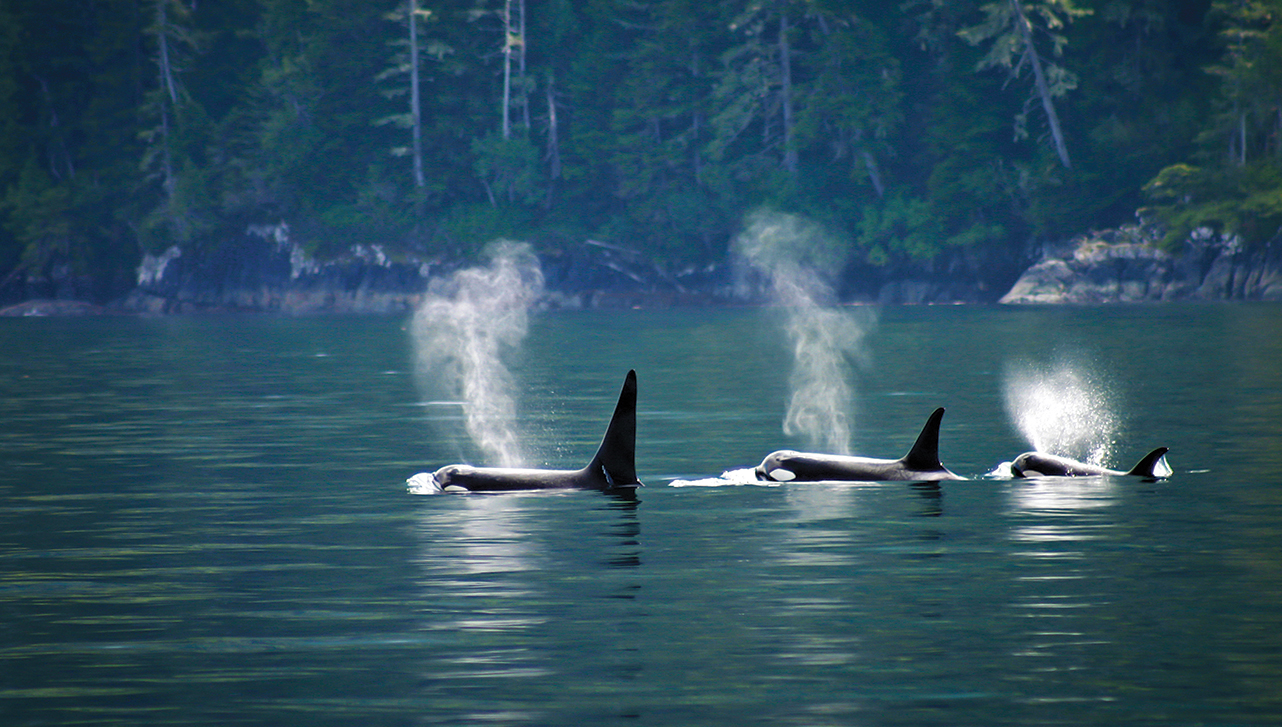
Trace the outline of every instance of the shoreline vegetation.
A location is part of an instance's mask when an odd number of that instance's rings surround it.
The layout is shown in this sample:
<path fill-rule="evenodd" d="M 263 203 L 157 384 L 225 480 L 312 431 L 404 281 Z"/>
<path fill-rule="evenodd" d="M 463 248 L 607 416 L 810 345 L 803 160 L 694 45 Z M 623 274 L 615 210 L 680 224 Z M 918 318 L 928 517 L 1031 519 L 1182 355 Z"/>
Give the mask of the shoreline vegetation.
<path fill-rule="evenodd" d="M 394 314 L 413 312 L 434 280 L 454 273 L 460 266 L 409 258 L 394 260 L 380 248 L 356 246 L 346 255 L 323 263 L 309 257 L 283 235 L 248 235 L 241 246 L 224 249 L 225 257 L 196 259 L 174 246 L 160 256 L 147 256 L 138 271 L 139 284 L 126 295 L 102 305 L 71 299 L 38 298 L 0 308 L 0 316 L 142 315 L 242 313 L 317 314 L 339 313 Z M 1077 304 L 1146 303 L 1197 300 L 1282 301 L 1282 244 L 1269 244 L 1263 251 L 1247 252 L 1233 238 L 1221 239 L 1205 228 L 1194 233 L 1183 256 L 1168 254 L 1137 226 L 1093 233 L 1045 251 L 1043 259 L 1029 267 L 1002 296 L 994 296 L 945 278 L 892 279 L 862 291 L 846 289 L 837 304 Z M 681 306 L 770 304 L 771 296 L 760 274 L 737 262 L 671 273 L 631 250 L 589 241 L 573 256 L 546 257 L 539 261 L 547 282 L 534 307 L 544 309 L 613 308 L 665 308 Z"/>
<path fill-rule="evenodd" d="M 477 263 L 496 239 L 528 242 L 547 276 L 546 306 L 619 307 L 751 302 L 761 298 L 761 281 L 736 257 L 735 242 L 760 215 L 777 215 L 819 248 L 806 251 L 842 303 L 1083 303 L 1201 299 L 1278 299 L 1282 213 L 1282 0 L 907 0 L 900 2 L 809 0 L 591 0 L 234 0 L 200 4 L 183 0 L 13 0 L 0 8 L 0 306 L 12 311 L 178 313 L 206 311 L 387 312 L 409 309 L 434 278 Z"/>

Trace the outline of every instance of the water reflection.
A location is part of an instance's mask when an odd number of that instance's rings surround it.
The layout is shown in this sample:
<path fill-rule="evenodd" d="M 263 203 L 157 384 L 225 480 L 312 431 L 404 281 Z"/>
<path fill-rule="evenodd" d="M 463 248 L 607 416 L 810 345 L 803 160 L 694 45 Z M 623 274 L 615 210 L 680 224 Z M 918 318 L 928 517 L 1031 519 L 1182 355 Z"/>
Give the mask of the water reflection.
<path fill-rule="evenodd" d="M 877 700 L 866 698 L 884 674 L 899 673 L 885 683 L 886 693 L 900 695 L 912 689 L 901 679 L 917 667 L 905 667 L 923 633 L 943 633 L 954 627 L 946 615 L 951 568 L 960 563 L 947 557 L 949 546 L 936 518 L 943 514 L 943 493 L 938 483 L 834 483 L 791 485 L 761 492 L 772 501 L 784 500 L 773 530 L 761 590 L 771 598 L 762 608 L 759 645 L 770 672 L 784 676 L 790 692 L 811 690 L 817 696 L 812 708 L 794 717 L 809 725 L 864 723 Z M 835 681 L 860 685 L 861 699 L 827 692 L 825 685 Z M 929 597 L 919 590 L 924 582 L 932 582 Z"/>
<path fill-rule="evenodd" d="M 526 512 L 521 506 L 521 496 L 508 497 L 463 497 L 460 510 L 454 511 L 451 526 L 457 536 L 428 544 L 424 559 L 446 563 L 452 569 L 468 574 L 505 573 L 534 570 L 537 565 L 533 562 L 538 556 L 524 536 Z"/>
<path fill-rule="evenodd" d="M 485 685 L 487 710 L 471 715 L 478 720 L 498 724 L 541 722 L 548 716 L 532 705 L 565 706 L 564 683 L 587 690 L 600 679 L 625 680 L 638 673 L 636 645 L 620 635 L 642 587 L 636 573 L 643 560 L 637 499 L 592 492 L 571 491 L 413 499 L 421 508 L 417 528 L 421 545 L 418 557 L 421 628 L 434 634 L 438 643 L 422 664 L 426 692 L 436 701 L 475 700 L 477 685 Z M 604 659 L 615 667 L 586 675 L 579 672 Z M 586 655 L 576 660 L 564 657 L 568 653 Z M 603 600 L 617 605 L 602 608 Z"/>
<path fill-rule="evenodd" d="M 918 515 L 922 517 L 939 517 L 943 515 L 943 493 L 939 482 L 908 483 L 909 489 L 917 495 L 919 507 Z"/>
<path fill-rule="evenodd" d="M 1098 655 L 1111 651 L 1116 631 L 1110 613 L 1116 599 L 1117 575 L 1100 562 L 1118 534 L 1114 511 L 1118 501 L 1118 477 L 1056 477 L 1007 481 L 1009 536 L 1015 568 L 1008 609 L 1016 624 L 1010 656 L 1025 665 L 1022 671 L 1037 678 L 1023 687 L 1023 699 L 1036 704 L 1076 702 L 1106 702 L 1115 698 L 1103 684 L 1091 689 L 1077 673 L 1091 668 Z"/>
<path fill-rule="evenodd" d="M 874 491 L 884 488 L 905 488 L 919 496 L 919 514 L 924 517 L 937 517 L 943 514 L 942 490 L 938 482 L 883 483 L 864 482 L 782 483 L 757 479 L 754 467 L 724 471 L 720 476 L 692 480 L 674 479 L 669 486 L 678 488 L 695 487 L 719 487 L 748 486 L 779 489 L 785 493 L 785 498 L 802 519 L 820 520 L 852 515 L 855 505 L 854 493 L 861 491 Z"/>
<path fill-rule="evenodd" d="M 859 515 L 860 508 L 858 491 L 847 486 L 809 485 L 783 488 L 784 501 L 788 509 L 781 513 L 781 521 L 788 525 L 774 550 L 775 556 L 781 564 L 795 566 L 849 566 L 855 562 L 855 550 L 852 546 L 852 534 L 847 523 Z"/>
<path fill-rule="evenodd" d="M 1029 514 L 1104 508 L 1115 505 L 1118 481 L 1115 477 L 1053 477 L 1049 478 L 1033 478 L 1021 481 L 1011 480 L 1009 492 L 1009 504 L 1012 512 Z"/>

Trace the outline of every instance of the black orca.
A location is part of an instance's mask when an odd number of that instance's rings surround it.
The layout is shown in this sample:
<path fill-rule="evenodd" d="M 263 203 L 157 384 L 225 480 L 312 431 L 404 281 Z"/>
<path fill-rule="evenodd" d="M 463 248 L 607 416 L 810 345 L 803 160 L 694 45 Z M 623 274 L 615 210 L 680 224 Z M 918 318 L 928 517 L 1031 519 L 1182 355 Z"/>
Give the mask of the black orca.
<path fill-rule="evenodd" d="M 945 409 L 939 407 L 931 414 L 913 446 L 905 456 L 894 460 L 852 456 L 805 453 L 788 450 L 776 451 L 767 456 L 755 471 L 758 480 L 781 482 L 848 481 L 905 481 L 928 482 L 963 479 L 948 470 L 939 461 L 938 450 L 940 425 Z"/>
<path fill-rule="evenodd" d="M 1011 474 L 1017 478 L 1024 478 L 1042 476 L 1136 476 L 1152 479 L 1169 476 L 1172 471 L 1163 458 L 1169 449 L 1165 447 L 1159 447 L 1146 455 L 1129 471 L 1114 470 L 1058 456 L 1036 452 L 1029 452 L 1019 455 L 1011 464 Z"/>
<path fill-rule="evenodd" d="M 412 489 L 419 492 L 491 492 L 551 489 L 590 489 L 607 491 L 632 490 L 641 485 L 635 471 L 636 400 L 637 392 L 636 373 L 633 369 L 627 374 L 613 415 L 596 455 L 585 468 L 578 470 L 563 470 L 477 467 L 464 464 L 447 465 L 433 472 L 416 475 L 408 481 Z"/>

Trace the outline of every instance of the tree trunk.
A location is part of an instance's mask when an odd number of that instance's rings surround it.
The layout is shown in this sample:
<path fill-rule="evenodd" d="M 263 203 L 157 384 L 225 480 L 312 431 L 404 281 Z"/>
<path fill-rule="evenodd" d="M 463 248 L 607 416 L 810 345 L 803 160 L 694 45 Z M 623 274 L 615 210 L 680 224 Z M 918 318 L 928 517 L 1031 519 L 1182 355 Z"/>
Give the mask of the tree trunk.
<path fill-rule="evenodd" d="M 1057 154 L 1065 168 L 1071 168 L 1069 156 L 1039 55 L 1035 46 L 1030 23 L 1025 16 L 1020 0 L 1011 0 L 1017 24 L 1034 74 L 1036 89 L 1047 117 Z"/>
<path fill-rule="evenodd" d="M 503 138 L 512 138 L 512 49 L 513 43 L 512 20 L 512 0 L 504 0 L 503 9 Z"/>
<path fill-rule="evenodd" d="M 522 109 L 522 119 L 527 135 L 531 126 L 529 106 L 529 94 L 526 83 L 526 0 L 519 0 L 518 8 L 519 16 L 518 28 L 520 45 L 518 51 L 519 55 L 518 70 L 518 84 L 520 91 L 520 98 Z"/>
<path fill-rule="evenodd" d="M 555 187 L 555 182 L 561 175 L 561 161 L 559 147 L 559 133 L 553 77 L 550 72 L 546 84 L 547 120 L 547 144 L 546 159 L 548 163 L 549 179 L 545 201 L 545 208 L 551 208 Z"/>
<path fill-rule="evenodd" d="M 1239 153 L 1238 166 L 1245 166 L 1246 162 L 1246 148 L 1247 144 L 1246 121 L 1246 115 L 1244 111 L 1239 114 Z"/>
<path fill-rule="evenodd" d="M 501 132 L 503 140 L 511 137 L 510 119 L 512 40 L 511 9 L 511 0 L 505 0 L 503 15 L 504 36 L 503 45 L 503 89 Z"/>
<path fill-rule="evenodd" d="M 169 26 L 167 18 L 167 5 L 170 0 L 157 0 L 157 23 L 158 61 L 161 86 L 167 93 L 172 103 L 177 103 L 176 90 L 169 53 L 168 37 L 169 33 Z"/>
<path fill-rule="evenodd" d="M 883 199 L 885 190 L 875 158 L 871 153 L 865 149 L 861 153 L 868 173 L 876 194 L 879 199 Z"/>
<path fill-rule="evenodd" d="M 423 165 L 421 125 L 420 84 L 416 18 L 417 10 L 417 0 L 408 0 L 409 20 L 411 102 L 412 150 L 413 179 L 416 187 L 425 187 Z"/>
<path fill-rule="evenodd" d="M 60 129 L 60 118 L 46 78 L 38 73 L 30 72 L 37 81 L 41 90 L 41 94 L 49 113 L 49 125 L 52 135 L 47 150 L 47 154 L 50 176 L 57 180 L 62 180 L 64 169 L 68 178 L 75 179 L 75 166 L 74 161 L 67 147 L 66 140 Z"/>
<path fill-rule="evenodd" d="M 1274 151 L 1277 156 L 1282 156 L 1282 105 L 1278 105 L 1276 113 L 1276 124 L 1274 134 Z"/>
<path fill-rule="evenodd" d="M 696 184 L 701 182 L 702 171 L 700 153 L 701 146 L 700 142 L 702 122 L 701 113 L 697 108 L 692 112 L 691 125 L 691 138 L 690 147 L 692 154 L 693 177 Z M 697 51 L 692 52 L 690 70 L 692 78 L 700 78 L 700 72 L 699 55 Z"/>
<path fill-rule="evenodd" d="M 559 131 L 554 88 L 552 80 L 549 76 L 546 89 L 547 112 L 548 116 L 547 145 L 547 159 L 549 163 L 549 172 L 551 180 L 561 177 L 561 162 L 559 148 Z"/>
<path fill-rule="evenodd" d="M 780 56 L 782 113 L 784 154 L 783 163 L 785 170 L 791 175 L 796 176 L 798 159 L 794 137 L 793 105 L 791 85 L 791 55 L 788 37 L 789 24 L 786 11 L 781 11 L 779 25 L 779 38 L 778 43 Z"/>
<path fill-rule="evenodd" d="M 174 81 L 172 66 L 169 55 L 167 5 L 170 0 L 156 0 L 156 11 L 159 83 L 163 92 L 160 99 L 162 170 L 162 186 L 165 192 L 166 200 L 172 200 L 176 186 L 170 149 L 169 130 L 170 126 L 169 117 L 171 107 L 177 103 L 176 85 Z M 167 95 L 169 102 L 164 101 Z"/>

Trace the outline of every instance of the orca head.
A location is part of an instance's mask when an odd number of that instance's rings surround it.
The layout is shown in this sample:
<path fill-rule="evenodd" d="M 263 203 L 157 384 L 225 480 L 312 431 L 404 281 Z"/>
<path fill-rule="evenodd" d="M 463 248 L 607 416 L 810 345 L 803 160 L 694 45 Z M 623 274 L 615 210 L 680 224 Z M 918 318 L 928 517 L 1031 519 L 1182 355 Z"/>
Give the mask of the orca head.
<path fill-rule="evenodd" d="M 1020 454 L 1010 465 L 1012 477 L 1019 478 L 1052 477 L 1068 476 L 1073 473 L 1068 466 L 1074 464 L 1071 460 L 1065 460 L 1055 456 L 1033 451 Z"/>
<path fill-rule="evenodd" d="M 471 492 L 469 488 L 461 483 L 477 471 L 476 467 L 464 464 L 454 464 L 442 467 L 432 474 L 433 479 L 441 492 Z"/>
<path fill-rule="evenodd" d="M 757 481 L 782 482 L 789 482 L 795 480 L 799 474 L 784 464 L 791 458 L 797 456 L 797 452 L 790 450 L 779 450 L 768 455 L 754 470 Z"/>

